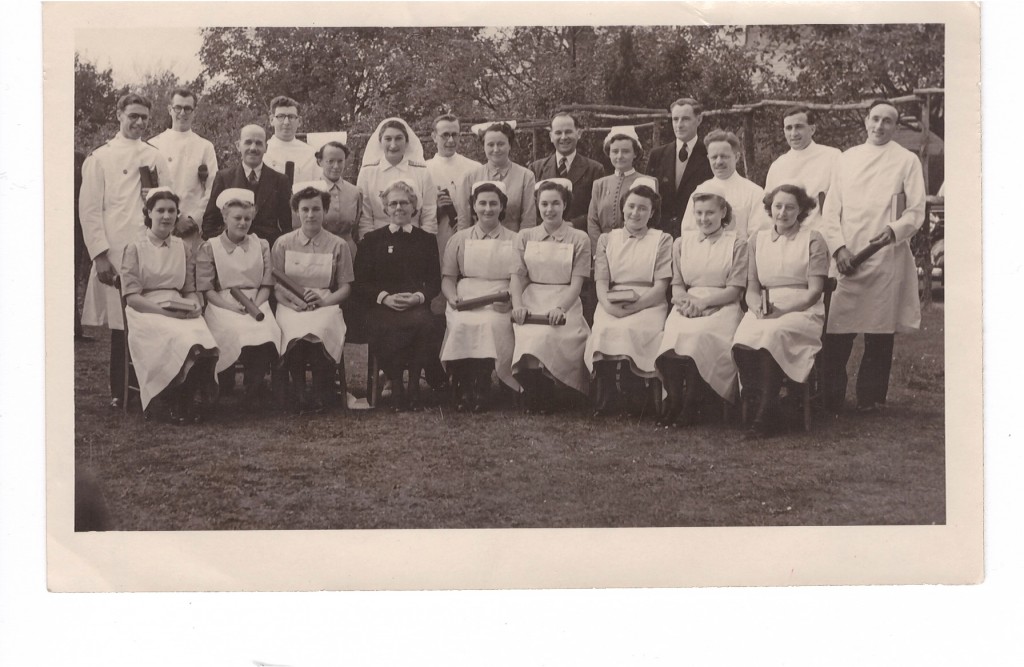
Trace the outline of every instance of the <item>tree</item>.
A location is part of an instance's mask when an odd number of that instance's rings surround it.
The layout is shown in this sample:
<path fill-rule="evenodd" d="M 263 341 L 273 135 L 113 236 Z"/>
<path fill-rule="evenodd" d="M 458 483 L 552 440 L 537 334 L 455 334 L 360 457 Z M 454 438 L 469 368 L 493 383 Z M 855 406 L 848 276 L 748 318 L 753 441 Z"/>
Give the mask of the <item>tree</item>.
<path fill-rule="evenodd" d="M 117 99 L 126 92 L 126 88 L 117 88 L 113 85 L 112 69 L 98 70 L 94 63 L 82 60 L 76 51 L 74 60 L 75 74 L 75 98 L 74 107 L 75 129 L 75 150 L 88 154 L 93 149 L 113 136 L 118 127 L 115 110 Z"/>

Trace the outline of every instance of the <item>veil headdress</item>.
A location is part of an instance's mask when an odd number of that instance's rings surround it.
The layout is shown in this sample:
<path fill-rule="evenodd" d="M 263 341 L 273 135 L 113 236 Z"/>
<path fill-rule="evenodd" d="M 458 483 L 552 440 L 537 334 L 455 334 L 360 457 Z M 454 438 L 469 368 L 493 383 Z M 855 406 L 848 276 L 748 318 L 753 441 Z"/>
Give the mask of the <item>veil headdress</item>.
<path fill-rule="evenodd" d="M 410 126 L 402 119 L 395 117 L 382 120 L 370 137 L 363 155 L 362 167 L 378 163 L 386 162 L 383 148 L 380 139 L 381 130 L 385 124 L 391 121 L 396 121 L 404 125 L 408 138 L 404 159 L 425 162 L 422 143 Z"/>

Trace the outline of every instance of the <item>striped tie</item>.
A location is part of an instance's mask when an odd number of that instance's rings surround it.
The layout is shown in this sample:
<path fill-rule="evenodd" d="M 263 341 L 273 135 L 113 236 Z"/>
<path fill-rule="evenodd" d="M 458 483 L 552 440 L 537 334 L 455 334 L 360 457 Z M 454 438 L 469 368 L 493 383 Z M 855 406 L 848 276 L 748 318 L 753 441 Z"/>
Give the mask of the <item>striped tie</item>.
<path fill-rule="evenodd" d="M 560 178 L 564 178 L 567 172 L 566 167 L 566 159 L 564 156 L 560 156 L 556 169 L 556 176 Z"/>

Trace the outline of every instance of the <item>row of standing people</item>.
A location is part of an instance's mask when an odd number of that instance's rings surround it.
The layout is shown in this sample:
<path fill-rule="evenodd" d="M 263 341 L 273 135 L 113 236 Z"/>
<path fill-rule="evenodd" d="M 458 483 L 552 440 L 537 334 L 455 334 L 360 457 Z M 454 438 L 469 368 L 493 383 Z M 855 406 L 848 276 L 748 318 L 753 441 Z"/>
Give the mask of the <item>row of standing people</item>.
<path fill-rule="evenodd" d="M 553 170 L 554 174 L 586 182 L 567 216 L 576 229 L 586 226 L 593 246 L 601 233 L 622 224 L 618 206 L 608 206 L 638 175 L 632 165 L 642 154 L 642 148 L 632 128 L 616 128 L 605 141 L 605 148 L 616 171 L 610 176 L 598 178 L 599 164 L 574 152 L 579 127 L 570 116 L 559 115 L 552 120 L 552 138 L 557 150 L 556 154 L 527 170 L 508 161 L 509 148 L 515 137 L 510 124 L 490 124 L 478 129 L 489 161 L 481 166 L 460 156 L 453 150 L 458 131 L 457 120 L 445 117 L 434 123 L 434 139 L 438 146 L 438 154 L 432 161 L 422 162 L 422 148 L 408 126 L 395 118 L 381 124 L 364 157 L 356 196 L 340 176 L 348 151 L 347 147 L 325 145 L 313 158 L 320 165 L 323 181 L 334 191 L 329 213 L 337 213 L 339 219 L 334 231 L 345 238 L 354 224 L 364 228 L 356 234 L 361 237 L 371 228 L 387 224 L 386 212 L 374 210 L 380 205 L 379 197 L 367 194 L 388 180 L 401 178 L 413 182 L 424 203 L 418 209 L 416 223 L 429 231 L 436 231 L 438 250 L 442 251 L 450 234 L 469 225 L 465 194 L 468 184 L 480 178 L 502 182 L 509 194 L 504 226 L 514 229 L 536 225 L 534 197 L 528 193 L 531 180 L 536 183 L 535 171 Z M 685 191 L 707 180 L 714 180 L 722 186 L 736 218 L 734 230 L 739 233 L 743 222 L 755 215 L 750 201 L 756 201 L 759 188 L 734 172 L 739 143 L 727 133 L 711 132 L 703 143 L 696 141 L 696 129 L 701 119 L 700 107 L 693 99 L 682 99 L 671 105 L 673 128 L 677 134 L 676 143 L 656 148 L 648 162 L 648 169 L 655 177 L 664 201 L 660 217 L 652 225 L 677 237 L 678 230 L 687 229 Z M 866 145 L 885 149 L 877 159 L 870 155 L 851 157 L 847 170 L 849 182 L 843 187 L 849 196 L 873 199 L 853 204 L 867 211 L 867 215 L 847 214 L 842 204 L 838 205 L 829 246 L 837 260 L 846 248 L 845 241 L 876 235 L 884 225 L 876 224 L 888 214 L 888 198 L 877 189 L 903 191 L 907 202 L 906 209 L 892 229 L 899 228 L 900 243 L 920 222 L 921 214 L 917 194 L 923 194 L 923 188 L 915 186 L 914 169 L 891 141 L 891 129 L 888 138 L 872 135 L 871 118 L 880 107 L 885 121 L 894 126 L 899 114 L 890 104 L 872 105 L 865 122 L 870 135 Z M 812 140 L 814 128 L 812 113 L 807 109 L 785 114 L 785 133 L 793 149 L 778 160 L 769 173 L 769 186 L 774 180 L 809 185 L 807 189 L 819 202 L 841 173 L 838 151 L 817 145 Z M 914 328 L 913 306 L 905 303 L 905 284 L 893 286 L 894 280 L 903 284 L 905 264 L 903 248 L 897 247 L 879 255 L 884 261 L 876 263 L 873 289 L 886 291 L 881 297 L 891 317 L 873 328 L 904 330 Z M 246 177 L 246 184 L 257 193 L 257 218 L 275 210 L 275 206 L 259 206 L 264 180 L 262 170 L 266 141 L 263 129 L 253 126 L 243 130 L 239 145 L 244 165 L 249 160 L 255 162 L 256 180 L 241 165 L 237 171 Z M 148 107 L 133 103 L 118 110 L 123 130 L 115 141 L 129 139 L 127 130 L 137 128 L 142 111 L 148 112 Z M 297 126 L 298 105 L 271 110 L 276 139 L 285 125 Z M 254 223 L 254 230 L 271 238 L 292 227 L 291 213 L 277 215 L 265 229 Z M 217 213 L 212 202 L 204 213 L 203 225 L 208 237 L 214 231 Z M 853 310 L 872 308 L 871 295 L 855 288 Z M 231 184 L 227 179 L 229 169 L 217 172 L 211 196 Z M 859 192 L 849 186 L 859 179 L 874 187 Z M 111 277 L 107 265 L 97 261 L 100 277 Z M 90 255 L 95 259 L 105 253 L 93 251 L 104 242 L 89 244 Z M 342 208 L 349 211 L 348 231 L 340 219 Z M 325 163 L 334 161 L 336 178 L 332 179 Z M 586 202 L 586 224 L 581 221 L 581 202 Z M 345 207 L 335 206 L 342 198 L 349 204 Z M 357 212 L 358 224 L 352 220 L 352 209 Z M 875 403 L 884 402 L 884 393 L 879 401 L 877 388 Z M 843 388 L 845 392 L 845 364 L 843 360 Z M 580 178 L 580 165 L 588 175 Z M 841 336 L 852 338 L 844 331 L 837 331 Z M 153 166 L 161 171 L 158 159 Z M 436 227 L 431 230 L 431 214 Z M 878 163 L 887 167 L 879 172 Z M 270 175 L 267 180 L 281 182 Z M 844 292 L 841 279 L 839 293 Z M 890 283 L 879 288 L 879 282 Z M 353 253 L 357 246 L 350 242 Z"/>

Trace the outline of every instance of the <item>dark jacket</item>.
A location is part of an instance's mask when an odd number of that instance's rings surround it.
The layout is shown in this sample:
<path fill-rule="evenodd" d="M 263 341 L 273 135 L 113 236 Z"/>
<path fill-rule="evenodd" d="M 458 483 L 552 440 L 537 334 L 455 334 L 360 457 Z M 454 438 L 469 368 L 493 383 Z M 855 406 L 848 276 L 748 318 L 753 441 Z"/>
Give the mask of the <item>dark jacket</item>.
<path fill-rule="evenodd" d="M 563 217 L 577 229 L 587 232 L 587 217 L 591 200 L 594 181 L 606 175 L 604 167 L 601 163 L 588 158 L 577 151 L 576 155 L 569 168 L 567 176 L 573 184 L 571 205 Z M 546 179 L 556 177 L 558 152 L 547 157 L 530 163 L 529 168 L 533 173 L 537 182 Z"/>
<path fill-rule="evenodd" d="M 356 297 L 368 304 L 375 304 L 379 293 L 383 291 L 389 294 L 423 292 L 427 304 L 440 293 L 441 278 L 436 236 L 414 226 L 410 233 L 402 232 L 392 234 L 388 226 L 368 232 L 360 242 L 354 268 L 355 278 L 354 289 Z"/>
<path fill-rule="evenodd" d="M 287 177 L 264 163 L 255 195 L 257 211 L 250 232 L 266 240 L 272 247 L 277 238 L 293 229 L 290 205 L 290 187 Z M 241 188 L 248 189 L 249 185 L 243 168 L 240 164 L 236 166 L 219 170 L 215 176 L 211 190 L 209 202 L 203 217 L 202 226 L 202 235 L 204 239 L 210 239 L 220 234 L 224 228 L 224 221 L 220 210 L 216 204 L 217 197 L 227 188 Z"/>
<path fill-rule="evenodd" d="M 675 182 L 676 154 L 676 141 L 652 149 L 645 172 L 658 180 L 660 195 L 662 199 L 659 229 L 671 234 L 675 238 L 680 237 L 680 224 L 691 196 L 697 186 L 713 177 L 706 148 L 699 137 L 687 162 L 678 189 Z"/>

